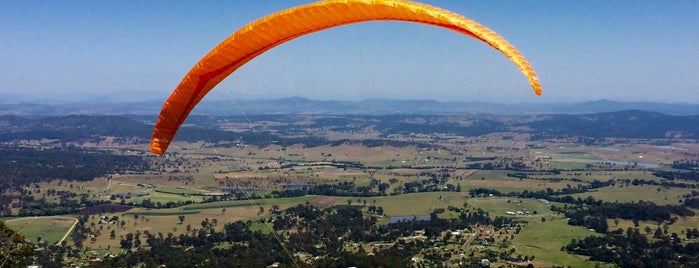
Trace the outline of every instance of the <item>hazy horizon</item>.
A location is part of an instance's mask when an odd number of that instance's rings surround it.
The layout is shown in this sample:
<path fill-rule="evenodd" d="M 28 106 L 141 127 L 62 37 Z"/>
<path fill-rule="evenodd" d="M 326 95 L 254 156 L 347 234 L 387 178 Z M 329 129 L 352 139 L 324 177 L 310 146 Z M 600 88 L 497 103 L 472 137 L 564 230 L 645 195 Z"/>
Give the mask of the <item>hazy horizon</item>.
<path fill-rule="evenodd" d="M 368 22 L 340 27 L 298 38 L 273 49 L 248 63 L 214 89 L 205 100 L 272 99 L 297 96 L 315 100 L 334 100 L 397 99 L 505 103 L 574 103 L 605 99 L 625 102 L 698 103 L 699 37 L 695 29 L 699 22 L 699 1 L 648 2 L 628 1 L 541 2 L 443 1 L 422 1 L 466 16 L 497 32 L 519 49 L 537 71 L 543 86 L 543 96 L 535 97 L 526 79 L 505 57 L 477 40 L 439 28 L 403 22 Z M 74 3 L 66 1 L 2 2 L 0 10 L 0 73 L 0 97 L 7 102 L 77 102 L 95 100 L 111 100 L 126 102 L 164 100 L 193 65 L 219 42 L 244 25 L 271 13 L 312 1 L 281 1 L 277 2 L 239 1 L 226 3 L 214 1 L 191 2 L 135 1 Z"/>

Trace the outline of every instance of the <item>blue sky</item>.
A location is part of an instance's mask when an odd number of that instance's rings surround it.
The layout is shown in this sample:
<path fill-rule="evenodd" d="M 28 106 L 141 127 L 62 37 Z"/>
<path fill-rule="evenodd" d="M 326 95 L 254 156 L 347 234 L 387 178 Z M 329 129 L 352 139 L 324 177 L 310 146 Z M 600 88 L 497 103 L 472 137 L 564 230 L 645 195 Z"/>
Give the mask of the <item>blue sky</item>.
<path fill-rule="evenodd" d="M 411 99 L 428 99 L 445 101 L 524 102 L 577 102 L 602 99 L 625 101 L 646 101 L 699 103 L 699 1 L 426 1 L 422 2 L 454 11 L 478 22 L 501 34 L 524 54 L 537 71 L 543 86 L 543 95 L 536 98 L 523 74 L 502 55 L 477 40 L 439 28 L 403 22 L 371 22 L 339 27 L 299 38 L 275 48 L 245 65 L 211 92 L 205 100 L 266 99 L 293 96 L 315 99 L 357 100 L 373 98 Z M 1 1 L 0 9 L 0 102 L 111 100 L 121 101 L 164 100 L 193 65 L 214 46 L 245 24 L 274 12 L 311 1 Z"/>

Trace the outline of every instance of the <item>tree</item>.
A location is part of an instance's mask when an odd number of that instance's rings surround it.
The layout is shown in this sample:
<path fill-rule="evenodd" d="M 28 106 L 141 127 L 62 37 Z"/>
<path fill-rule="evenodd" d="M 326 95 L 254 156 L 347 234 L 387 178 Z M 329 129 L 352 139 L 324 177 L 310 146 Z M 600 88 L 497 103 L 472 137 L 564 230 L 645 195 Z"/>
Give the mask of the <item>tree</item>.
<path fill-rule="evenodd" d="M 2 245 L 0 247 L 0 267 L 26 267 L 26 263 L 33 254 L 33 247 L 31 243 L 26 243 L 24 237 L 16 233 L 5 225 L 3 221 L 0 221 L 0 241 L 2 241 Z"/>
<path fill-rule="evenodd" d="M 654 234 L 654 238 L 662 238 L 663 236 L 663 232 L 660 227 L 658 227 L 655 232 Z"/>
<path fill-rule="evenodd" d="M 133 246 L 133 239 L 134 235 L 132 233 L 128 233 L 125 238 L 120 241 L 120 245 L 122 249 L 126 250 L 130 250 Z"/>
<path fill-rule="evenodd" d="M 183 224 L 184 220 L 185 222 L 185 217 L 184 215 L 180 215 L 178 216 L 179 224 Z"/>
<path fill-rule="evenodd" d="M 280 212 L 280 206 L 277 204 L 274 205 L 273 204 L 270 210 L 270 212 L 276 214 Z"/>

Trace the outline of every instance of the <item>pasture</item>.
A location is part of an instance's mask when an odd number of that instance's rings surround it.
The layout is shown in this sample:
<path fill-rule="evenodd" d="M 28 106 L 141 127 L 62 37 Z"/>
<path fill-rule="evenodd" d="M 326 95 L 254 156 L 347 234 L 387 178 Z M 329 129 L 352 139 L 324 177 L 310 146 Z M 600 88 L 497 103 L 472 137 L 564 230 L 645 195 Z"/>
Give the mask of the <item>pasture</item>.
<path fill-rule="evenodd" d="M 512 243 L 516 248 L 518 254 L 529 256 L 535 255 L 533 263 L 535 267 L 550 267 L 554 265 L 561 265 L 567 267 L 596 267 L 597 263 L 588 261 L 586 256 L 573 255 L 559 249 L 569 243 L 573 239 L 580 239 L 592 235 L 600 235 L 584 227 L 568 225 L 566 219 L 546 217 L 546 222 L 541 222 L 540 218 L 531 219 L 529 222 L 514 239 Z"/>
<path fill-rule="evenodd" d="M 657 224 L 659 222 L 649 221 L 639 221 L 637 227 L 634 224 L 632 220 L 616 219 L 608 219 L 608 224 L 611 230 L 616 230 L 621 229 L 625 231 L 629 228 L 639 228 L 640 233 L 646 235 L 650 240 L 657 228 L 661 228 L 664 232 L 667 227 L 667 235 L 671 235 L 673 233 L 677 233 L 681 239 L 685 239 L 686 238 L 685 234 L 687 229 L 699 228 L 699 216 L 693 216 L 691 217 L 687 217 L 679 218 L 676 222 L 671 225 L 666 225 L 666 223 Z"/>
<path fill-rule="evenodd" d="M 597 189 L 594 191 L 570 195 L 575 198 L 584 198 L 591 196 L 598 200 L 602 200 L 606 202 L 617 202 L 624 203 L 628 202 L 649 201 L 653 202 L 659 205 L 665 205 L 670 204 L 675 205 L 679 204 L 679 201 L 684 199 L 683 195 L 690 194 L 693 189 L 671 188 L 666 188 L 658 186 L 635 186 L 631 185 L 627 186 L 621 185 L 617 185 L 618 186 L 605 187 Z"/>
<path fill-rule="evenodd" d="M 367 200 L 367 206 L 372 205 L 383 208 L 385 217 L 396 216 L 428 215 L 432 211 L 437 208 L 446 208 L 451 205 L 458 208 L 462 208 L 466 198 L 463 193 L 451 192 L 426 192 L 424 193 L 415 193 L 391 196 L 386 196 L 366 198 L 360 198 Z"/>
<path fill-rule="evenodd" d="M 7 226 L 23 236 L 33 242 L 44 241 L 50 244 L 57 244 L 71 228 L 78 219 L 66 216 L 49 216 L 47 217 L 30 217 L 11 219 L 5 221 Z M 71 239 L 67 236 L 67 240 Z"/>
<path fill-rule="evenodd" d="M 517 218 L 528 218 L 525 220 L 532 220 L 530 218 L 539 219 L 545 216 L 550 216 L 550 211 L 547 205 L 534 199 L 506 198 L 508 197 L 487 197 L 483 198 L 471 198 L 466 201 L 470 207 L 477 207 L 489 212 L 491 217 L 500 216 L 515 216 L 506 212 L 515 212 L 520 211 L 525 214 L 527 211 L 529 215 L 516 215 Z"/>
<path fill-rule="evenodd" d="M 466 180 L 460 181 L 460 182 L 463 189 L 485 188 L 498 190 L 503 193 L 512 192 L 521 192 L 525 190 L 533 191 L 538 190 L 544 190 L 548 188 L 554 189 L 554 190 L 566 188 L 570 181 L 552 181 L 540 179 L 524 179 L 509 177 L 506 175 L 508 171 L 496 170 L 480 170 L 468 176 Z"/>
<path fill-rule="evenodd" d="M 224 224 L 239 221 L 256 220 L 268 217 L 273 205 L 279 206 L 280 210 L 308 202 L 312 202 L 318 196 L 302 196 L 304 197 L 234 201 L 227 201 L 212 203 L 203 203 L 169 209 L 153 209 L 135 208 L 123 213 L 92 215 L 87 224 L 96 236 L 94 240 L 85 243 L 85 245 L 93 249 L 118 253 L 119 243 L 122 237 L 128 233 L 147 232 L 154 234 L 160 233 L 164 235 L 171 233 L 177 235 L 183 233 L 189 233 L 199 229 L 203 221 L 215 222 L 214 227 L 220 230 Z M 114 223 L 105 224 L 99 222 L 99 216 L 105 216 L 109 218 L 116 216 L 120 219 Z M 266 225 L 259 225 L 254 228 L 262 230 L 269 227 Z M 115 238 L 110 238 L 113 230 Z M 185 221 L 180 222 L 181 215 Z M 141 237 L 142 242 L 145 242 L 145 238 Z"/>

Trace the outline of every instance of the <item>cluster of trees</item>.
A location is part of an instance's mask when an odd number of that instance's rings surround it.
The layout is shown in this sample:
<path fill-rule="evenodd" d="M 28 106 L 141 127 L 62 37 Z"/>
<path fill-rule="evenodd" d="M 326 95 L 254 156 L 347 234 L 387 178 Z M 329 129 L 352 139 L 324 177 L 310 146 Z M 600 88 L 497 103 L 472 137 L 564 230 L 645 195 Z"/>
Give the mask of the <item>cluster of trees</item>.
<path fill-rule="evenodd" d="M 699 160 L 687 159 L 684 160 L 674 161 L 673 160 L 672 167 L 676 169 L 695 170 L 699 170 Z"/>
<path fill-rule="evenodd" d="M 652 175 L 670 180 L 676 180 L 674 179 L 693 181 L 699 181 L 699 171 L 655 171 Z"/>
<path fill-rule="evenodd" d="M 568 224 L 578 226 L 584 226 L 600 233 L 606 233 L 609 229 L 607 222 L 607 218 L 618 218 L 639 221 L 672 222 L 676 220 L 673 215 L 677 215 L 682 217 L 693 216 L 695 213 L 687 207 L 699 206 L 699 199 L 693 198 L 687 198 L 683 205 L 668 205 L 660 206 L 652 202 L 642 201 L 631 203 L 611 203 L 597 200 L 590 196 L 584 199 L 580 197 L 576 198 L 566 195 L 580 191 L 607 186 L 613 184 L 613 179 L 605 182 L 601 181 L 595 181 L 588 186 L 580 186 L 577 188 L 567 188 L 555 191 L 549 188 L 545 190 L 533 191 L 512 192 L 505 194 L 493 189 L 477 188 L 469 190 L 470 196 L 503 196 L 525 198 L 532 198 L 545 199 L 556 202 L 567 203 L 563 207 L 553 206 L 550 209 L 563 213 L 570 219 Z"/>
<path fill-rule="evenodd" d="M 527 170 L 529 169 L 525 163 L 517 160 L 506 159 L 503 161 L 497 161 L 481 162 L 469 163 L 464 166 L 464 168 L 469 169 L 492 170 Z M 507 173 L 508 176 L 516 177 L 521 179 L 527 176 L 522 173 Z"/>
<path fill-rule="evenodd" d="M 608 218 L 618 218 L 636 221 L 654 221 L 658 223 L 667 222 L 673 223 L 676 219 L 674 215 L 684 217 L 693 216 L 695 213 L 683 205 L 668 205 L 660 206 L 652 202 L 642 201 L 631 203 L 610 203 L 599 200 L 595 200 L 592 196 L 585 199 L 576 199 L 572 206 L 565 205 L 563 208 L 554 206 L 550 209 L 562 212 L 570 219 L 568 223 L 571 225 L 584 226 L 594 230 L 600 233 L 606 233 L 609 228 L 607 221 Z"/>
<path fill-rule="evenodd" d="M 547 188 L 543 190 L 534 191 L 524 190 L 520 192 L 514 192 L 503 193 L 497 190 L 482 188 L 476 188 L 469 190 L 470 196 L 500 196 L 526 198 L 548 199 L 566 203 L 571 203 L 575 201 L 569 201 L 573 198 L 567 195 L 586 192 L 590 190 L 609 186 L 615 184 L 614 180 L 603 181 L 595 180 L 588 185 L 579 184 L 574 187 L 569 185 L 565 188 L 554 190 L 551 188 Z"/>
<path fill-rule="evenodd" d="M 21 217 L 30 216 L 40 216 L 59 215 L 63 215 L 77 212 L 81 208 L 81 204 L 76 200 L 65 199 L 61 198 L 58 203 L 48 202 L 45 198 L 41 198 L 28 203 L 24 202 L 20 204 L 21 207 L 17 215 Z"/>
<path fill-rule="evenodd" d="M 571 253 L 589 256 L 591 261 L 599 261 L 613 263 L 621 267 L 696 267 L 699 263 L 699 243 L 695 242 L 683 242 L 683 240 L 678 234 L 674 233 L 668 235 L 659 228 L 655 230 L 655 235 L 650 239 L 645 235 L 640 232 L 638 228 L 628 228 L 625 232 L 621 229 L 608 233 L 604 236 L 599 237 L 595 236 L 590 236 L 579 240 L 573 239 L 570 244 L 561 249 Z M 650 228 L 646 232 L 651 233 Z"/>
<path fill-rule="evenodd" d="M 369 186 L 358 186 L 353 182 L 350 181 L 340 182 L 336 184 L 326 184 L 310 185 L 301 189 L 279 191 L 275 191 L 271 194 L 276 197 L 286 197 L 301 196 L 307 194 L 336 196 L 366 197 L 388 195 L 387 191 L 391 185 L 377 180 L 372 180 Z M 460 192 L 462 189 L 459 184 L 455 185 L 448 183 L 449 174 L 440 175 L 432 174 L 427 178 L 411 182 L 406 182 L 402 185 L 395 186 L 391 195 L 420 192 L 436 192 L 443 191 Z"/>
<path fill-rule="evenodd" d="M 655 180 L 633 179 L 634 180 L 627 179 L 622 181 L 627 185 L 641 186 L 645 185 L 658 186 L 668 188 L 672 187 L 673 188 L 697 188 L 697 185 L 688 183 L 672 181 L 676 178 L 676 174 L 672 174 L 672 172 L 667 172 L 662 171 L 658 172 L 654 172 L 654 176 L 655 175 L 669 180 L 665 180 L 659 181 Z"/>
<path fill-rule="evenodd" d="M 683 203 L 685 206 L 696 209 L 699 209 L 699 198 L 695 197 L 691 197 L 693 198 L 686 198 Z"/>
<path fill-rule="evenodd" d="M 449 210 L 460 214 L 457 218 L 447 219 L 439 219 L 436 212 L 431 215 L 430 220 L 411 220 L 377 226 L 375 214 L 364 214 L 358 207 L 342 206 L 323 209 L 306 204 L 292 207 L 274 214 L 269 218 L 261 219 L 262 223 L 272 226 L 275 231 L 271 234 L 250 230 L 255 223 L 241 221 L 225 224 L 221 230 L 216 230 L 216 224 L 203 222 L 200 229 L 192 229 L 186 233 L 179 235 L 143 232 L 123 236 L 120 243 L 126 253 L 93 265 L 101 267 L 129 267 L 141 265 L 148 267 L 163 265 L 170 267 L 193 267 L 197 266 L 218 267 L 263 267 L 277 262 L 280 267 L 345 267 L 362 265 L 381 267 L 407 267 L 412 265 L 412 257 L 421 252 L 431 252 L 435 245 L 426 241 L 416 240 L 409 242 L 397 238 L 413 235 L 417 230 L 424 230 L 428 240 L 448 241 L 450 237 L 444 238 L 440 236 L 449 230 L 468 229 L 475 225 L 484 225 L 495 224 L 500 228 L 517 225 L 511 218 L 498 217 L 493 220 L 484 210 L 469 211 L 453 207 Z M 360 246 L 353 250 L 348 250 L 347 245 L 355 242 L 379 242 L 393 244 L 381 248 L 375 247 L 371 253 Z M 432 263 L 439 264 L 450 259 L 451 254 L 425 254 Z M 294 252 L 321 257 L 309 262 L 302 261 Z M 479 258 L 471 256 L 473 263 L 478 263 Z"/>
<path fill-rule="evenodd" d="M 128 204 L 128 205 L 133 206 L 138 206 L 146 208 L 153 208 L 157 209 L 164 208 L 173 208 L 191 204 L 195 203 L 193 201 L 189 200 L 182 201 L 182 200 L 176 202 L 174 201 L 169 201 L 165 203 L 163 203 L 160 201 L 153 202 L 150 198 L 149 198 L 142 200 L 141 204 L 130 202 Z M 127 204 L 124 199 L 121 199 L 121 200 L 120 204 L 124 205 Z"/>
<path fill-rule="evenodd" d="M 31 243 L 26 242 L 24 237 L 18 234 L 5 225 L 4 221 L 0 221 L 0 267 L 22 267 L 26 267 L 29 258 L 33 255 L 34 247 Z"/>
<path fill-rule="evenodd" d="M 587 215 L 614 218 L 619 218 L 631 220 L 663 222 L 672 220 L 673 215 L 684 217 L 695 216 L 694 212 L 683 205 L 665 205 L 661 206 L 651 202 L 645 201 L 641 201 L 629 203 L 611 203 L 600 200 L 596 200 L 589 195 L 587 199 L 577 199 L 575 203 L 576 207 L 570 209 L 565 213 L 576 214 L 580 211 Z"/>

